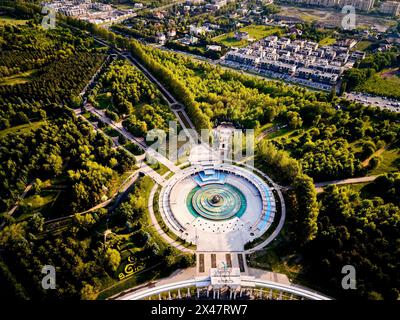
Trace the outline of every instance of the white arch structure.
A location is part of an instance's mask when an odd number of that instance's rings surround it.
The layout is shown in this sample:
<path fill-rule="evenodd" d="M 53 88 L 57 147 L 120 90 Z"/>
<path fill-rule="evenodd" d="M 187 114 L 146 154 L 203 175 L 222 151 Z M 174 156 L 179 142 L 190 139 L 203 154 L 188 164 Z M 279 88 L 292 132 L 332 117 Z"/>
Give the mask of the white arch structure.
<path fill-rule="evenodd" d="M 170 283 L 158 286 L 152 288 L 148 288 L 124 295 L 116 300 L 142 300 L 149 297 L 173 290 L 182 289 L 193 287 L 202 288 L 209 286 L 211 283 L 210 277 L 203 279 L 197 279 L 193 278 L 185 280 Z M 331 298 L 311 290 L 292 285 L 283 284 L 266 280 L 254 279 L 249 279 L 245 281 L 248 282 L 249 287 L 261 288 L 277 290 L 311 300 L 332 300 Z"/>

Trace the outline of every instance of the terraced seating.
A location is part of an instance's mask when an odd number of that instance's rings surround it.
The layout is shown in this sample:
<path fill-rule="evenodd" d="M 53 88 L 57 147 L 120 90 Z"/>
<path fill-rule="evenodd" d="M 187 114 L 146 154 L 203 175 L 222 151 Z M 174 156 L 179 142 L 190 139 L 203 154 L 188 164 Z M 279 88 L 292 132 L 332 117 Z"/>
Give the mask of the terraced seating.
<path fill-rule="evenodd" d="M 212 169 L 203 169 L 205 170 L 201 171 L 193 177 L 195 181 L 199 186 L 203 186 L 211 183 L 224 184 L 226 179 L 226 174 L 223 173 L 219 171 L 216 171 Z"/>

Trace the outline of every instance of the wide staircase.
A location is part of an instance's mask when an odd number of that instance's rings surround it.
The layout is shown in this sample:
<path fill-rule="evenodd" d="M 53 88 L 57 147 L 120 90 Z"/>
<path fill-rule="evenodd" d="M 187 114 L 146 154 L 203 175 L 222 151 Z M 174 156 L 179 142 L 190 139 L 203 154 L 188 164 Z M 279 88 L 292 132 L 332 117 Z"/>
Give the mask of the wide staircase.
<path fill-rule="evenodd" d="M 213 183 L 222 184 L 224 184 L 226 179 L 226 174 L 214 169 L 213 167 L 205 167 L 203 171 L 201 171 L 193 177 L 194 181 L 200 186 L 202 186 Z"/>

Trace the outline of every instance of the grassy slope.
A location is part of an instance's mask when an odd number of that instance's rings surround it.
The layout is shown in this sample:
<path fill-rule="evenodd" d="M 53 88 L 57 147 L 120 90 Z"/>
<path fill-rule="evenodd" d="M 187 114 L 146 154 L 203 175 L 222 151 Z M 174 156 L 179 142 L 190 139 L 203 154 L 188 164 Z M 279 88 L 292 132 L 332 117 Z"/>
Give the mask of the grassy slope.
<path fill-rule="evenodd" d="M 383 96 L 391 97 L 395 98 L 400 99 L 400 79 L 399 72 L 396 74 L 387 75 L 388 69 L 381 72 L 376 74 L 375 74 L 364 83 L 356 88 L 356 91 L 360 91 L 378 95 Z"/>
<path fill-rule="evenodd" d="M 332 45 L 336 43 L 336 39 L 332 37 L 328 36 L 329 37 L 326 37 L 319 41 L 319 45 L 322 46 L 328 46 Z"/>
<path fill-rule="evenodd" d="M 14 75 L 0 79 L 0 85 L 10 85 L 23 84 L 30 81 L 34 76 L 37 71 L 38 70 L 30 70 L 25 72 L 24 72 Z"/>
<path fill-rule="evenodd" d="M 367 50 L 373 43 L 374 42 L 364 40 L 359 42 L 358 42 L 354 48 L 354 50 L 358 50 L 363 51 Z"/>
<path fill-rule="evenodd" d="M 400 151 L 399 147 L 394 149 L 384 150 L 380 156 L 381 160 L 382 159 L 378 167 L 371 171 L 371 175 L 383 174 L 384 173 L 391 172 L 395 172 L 400 170 Z"/>
<path fill-rule="evenodd" d="M 251 26 L 244 27 L 239 29 L 240 31 L 249 33 L 249 38 L 256 39 L 254 40 L 259 40 L 268 36 L 278 33 L 281 29 L 279 28 L 260 25 L 249 25 Z M 214 41 L 221 43 L 227 46 L 239 47 L 243 47 L 248 45 L 249 41 L 245 40 L 236 40 L 234 37 L 234 31 L 229 33 L 225 34 L 213 38 Z"/>
<path fill-rule="evenodd" d="M 7 24 L 16 25 L 20 25 L 24 24 L 29 20 L 16 19 L 11 17 L 5 16 L 0 16 L 0 26 L 3 25 Z"/>
<path fill-rule="evenodd" d="M 0 138 L 2 138 L 11 133 L 16 133 L 21 134 L 26 133 L 30 131 L 35 130 L 41 127 L 45 122 L 46 121 L 40 121 L 36 122 L 30 123 L 20 125 L 3 130 L 0 131 Z"/>

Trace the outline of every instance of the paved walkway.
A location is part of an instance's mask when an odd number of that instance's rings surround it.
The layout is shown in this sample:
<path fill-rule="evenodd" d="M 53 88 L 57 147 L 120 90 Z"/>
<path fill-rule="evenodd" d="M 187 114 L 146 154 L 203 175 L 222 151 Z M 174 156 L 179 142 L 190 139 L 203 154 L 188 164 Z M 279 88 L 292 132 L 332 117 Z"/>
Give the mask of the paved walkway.
<path fill-rule="evenodd" d="M 8 215 L 12 215 L 18 207 L 20 202 L 20 200 L 24 199 L 25 197 L 32 187 L 33 184 L 31 183 L 27 185 L 23 192 L 19 197 L 16 203 L 12 209 L 8 211 Z"/>
<path fill-rule="evenodd" d="M 317 192 L 321 192 L 323 191 L 323 187 L 330 185 L 341 185 L 354 184 L 371 182 L 375 180 L 379 175 L 372 175 L 374 176 L 369 176 L 354 178 L 343 179 L 339 180 L 327 181 L 323 182 L 315 183 L 315 186 L 317 190 Z"/>
<path fill-rule="evenodd" d="M 139 175 L 140 169 L 135 171 L 120 185 L 120 186 L 116 192 L 107 200 L 83 212 L 80 212 L 81 214 L 91 212 L 99 209 L 105 207 L 112 202 L 114 198 L 118 198 L 113 206 L 114 207 L 116 207 L 124 196 L 124 195 L 128 190 L 136 181 Z"/>
<path fill-rule="evenodd" d="M 150 194 L 148 201 L 148 209 L 152 225 L 160 236 L 164 239 L 165 242 L 179 250 L 186 253 L 194 253 L 195 251 L 191 249 L 185 247 L 178 242 L 170 238 L 164 231 L 158 223 L 157 219 L 156 219 L 153 207 L 153 202 L 154 196 L 158 188 L 158 185 L 154 185 L 154 186 L 151 191 Z"/>
<path fill-rule="evenodd" d="M 211 278 L 206 276 L 202 277 L 193 277 L 194 270 L 192 267 L 185 270 L 179 270 L 170 276 L 165 278 L 130 289 L 123 292 L 108 299 L 125 300 L 141 300 L 147 297 L 156 296 L 162 293 L 166 293 L 178 290 L 181 294 L 183 296 L 189 292 L 187 288 L 195 287 L 207 289 L 211 284 Z M 250 290 L 254 290 L 251 288 L 257 287 L 259 291 L 266 288 L 272 295 L 272 290 L 281 292 L 296 296 L 312 300 L 330 300 L 332 299 L 315 291 L 308 288 L 287 283 L 284 275 L 276 274 L 272 274 L 272 280 L 268 280 L 268 276 L 271 273 L 260 270 L 252 269 L 256 274 L 255 276 L 243 277 L 243 280 Z"/>
<path fill-rule="evenodd" d="M 162 185 L 164 185 L 165 181 L 166 181 L 164 177 L 163 177 L 159 174 L 157 172 L 144 162 L 141 163 L 140 171 L 147 175 L 154 180 L 157 184 Z"/>
<path fill-rule="evenodd" d="M 96 109 L 91 104 L 86 104 L 85 108 L 105 123 L 106 123 L 115 130 L 129 140 L 135 144 L 149 155 L 165 166 L 170 170 L 174 172 L 178 172 L 180 170 L 175 164 L 165 157 L 153 149 L 147 146 L 143 138 L 139 138 L 134 136 L 128 131 L 124 128 L 121 122 L 117 123 L 113 121 L 105 115 L 104 111 Z"/>
<path fill-rule="evenodd" d="M 10 216 L 12 216 L 16 210 L 19 206 L 21 200 L 25 198 L 25 197 L 32 187 L 33 183 L 29 183 L 26 187 L 23 192 L 19 197 L 15 204 L 6 214 Z M 2 230 L 6 222 L 4 221 L 3 221 L 0 226 L 0 230 Z"/>
<path fill-rule="evenodd" d="M 263 139 L 270 133 L 272 133 L 278 130 L 278 128 L 274 126 L 272 127 L 267 129 L 262 132 L 258 135 L 256 139 L 257 139 L 257 142 L 261 141 Z"/>
<path fill-rule="evenodd" d="M 248 267 L 248 269 L 249 275 L 253 276 L 258 279 L 263 280 L 272 281 L 278 283 L 289 285 L 292 284 L 287 276 L 287 275 L 280 273 L 269 271 L 265 271 L 265 270 Z"/>

